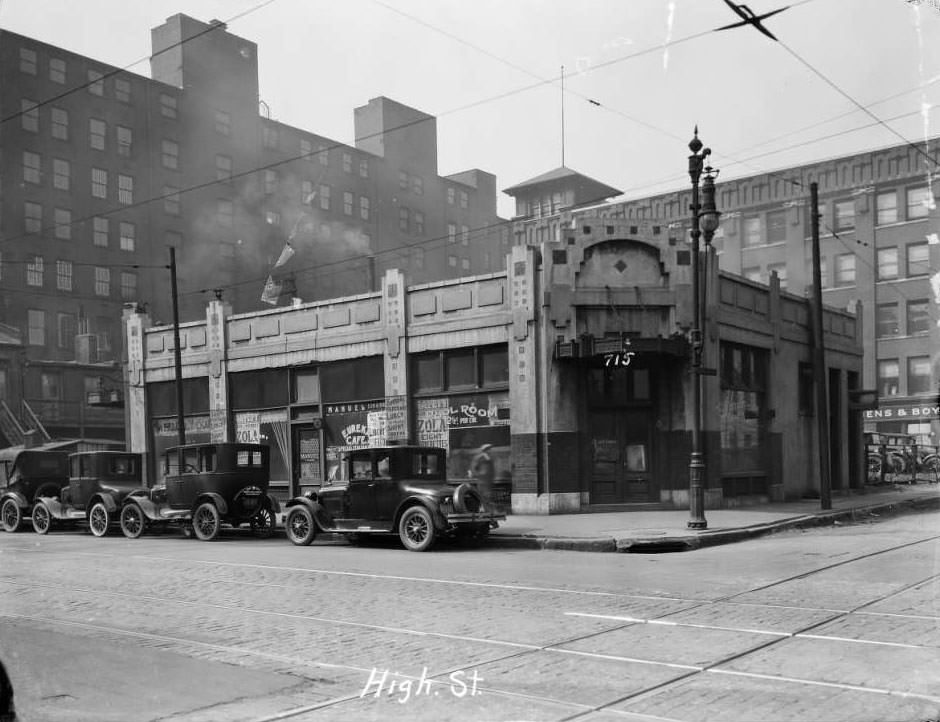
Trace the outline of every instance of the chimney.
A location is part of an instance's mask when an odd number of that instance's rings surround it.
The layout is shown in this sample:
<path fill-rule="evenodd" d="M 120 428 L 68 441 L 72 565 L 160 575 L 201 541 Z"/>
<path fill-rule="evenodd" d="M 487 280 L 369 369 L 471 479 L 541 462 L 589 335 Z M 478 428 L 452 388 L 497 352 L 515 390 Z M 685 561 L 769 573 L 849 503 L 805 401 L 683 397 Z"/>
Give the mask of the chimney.
<path fill-rule="evenodd" d="M 75 358 L 76 362 L 84 364 L 91 364 L 99 362 L 98 345 L 98 337 L 94 334 L 85 333 L 76 335 L 75 340 Z"/>

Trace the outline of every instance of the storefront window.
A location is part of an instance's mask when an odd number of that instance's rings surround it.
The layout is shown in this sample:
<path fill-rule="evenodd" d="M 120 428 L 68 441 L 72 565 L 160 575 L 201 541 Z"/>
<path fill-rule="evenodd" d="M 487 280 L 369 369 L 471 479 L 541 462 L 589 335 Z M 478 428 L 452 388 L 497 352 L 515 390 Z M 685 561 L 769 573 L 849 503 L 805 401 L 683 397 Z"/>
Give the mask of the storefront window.
<path fill-rule="evenodd" d="M 438 391 L 443 388 L 441 359 L 440 354 L 436 353 L 430 354 L 423 354 L 414 356 L 414 384 L 417 392 L 428 391 Z"/>
<path fill-rule="evenodd" d="M 721 468 L 723 473 L 766 471 L 764 442 L 765 438 L 764 427 L 768 356 L 766 350 L 734 344 L 723 344 L 721 348 L 721 396 L 719 417 L 721 446 Z"/>
<path fill-rule="evenodd" d="M 509 375 L 508 348 L 503 344 L 484 347 L 475 347 L 415 354 L 411 357 L 412 369 L 412 383 L 418 393 L 438 391 L 453 391 L 492 387 L 504 387 L 508 385 Z"/>
<path fill-rule="evenodd" d="M 176 381 L 167 381 L 147 384 L 147 402 L 151 417 L 171 416 L 177 414 L 176 393 Z M 183 378 L 183 406 L 184 414 L 206 413 L 209 409 L 209 390 L 208 377 Z"/>
<path fill-rule="evenodd" d="M 446 379 L 447 387 L 451 389 L 464 388 L 473 388 L 476 384 L 476 377 L 474 365 L 475 357 L 474 349 L 447 353 L 445 357 L 446 369 Z"/>
<path fill-rule="evenodd" d="M 288 375 L 286 369 L 265 369 L 260 371 L 250 371 L 228 374 L 230 391 L 232 409 L 252 409 L 282 407 L 286 406 L 288 402 Z"/>
<path fill-rule="evenodd" d="M 384 383 L 384 361 L 381 356 L 353 359 L 319 366 L 319 372 L 321 379 L 321 392 L 323 402 L 345 402 L 357 400 L 383 398 L 385 394 Z"/>

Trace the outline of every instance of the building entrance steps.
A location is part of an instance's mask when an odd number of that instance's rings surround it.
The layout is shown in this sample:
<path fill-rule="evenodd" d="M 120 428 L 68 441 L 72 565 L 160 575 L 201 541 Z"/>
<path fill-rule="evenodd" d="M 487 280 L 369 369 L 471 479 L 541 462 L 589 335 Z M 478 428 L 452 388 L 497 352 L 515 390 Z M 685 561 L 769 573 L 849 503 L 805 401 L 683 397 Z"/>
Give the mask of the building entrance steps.
<path fill-rule="evenodd" d="M 786 502 L 758 504 L 727 509 L 706 509 L 707 530 L 687 529 L 688 510 L 639 510 L 551 515 L 511 515 L 490 534 L 489 545 L 495 547 L 604 552 L 664 552 L 693 550 L 702 547 L 741 541 L 788 529 L 834 525 L 902 513 L 940 509 L 940 485 L 923 483 L 914 485 L 868 486 L 863 493 L 833 494 L 832 509 L 823 511 L 817 498 Z"/>

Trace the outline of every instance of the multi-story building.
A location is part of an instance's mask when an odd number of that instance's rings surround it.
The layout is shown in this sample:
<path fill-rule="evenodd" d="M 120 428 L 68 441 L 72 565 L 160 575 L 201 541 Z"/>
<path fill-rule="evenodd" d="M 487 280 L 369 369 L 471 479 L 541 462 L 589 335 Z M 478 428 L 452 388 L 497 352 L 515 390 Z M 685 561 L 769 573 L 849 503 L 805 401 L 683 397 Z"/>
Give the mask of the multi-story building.
<path fill-rule="evenodd" d="M 812 294 L 810 183 L 817 182 L 819 195 L 822 292 L 824 305 L 842 308 L 858 308 L 865 354 L 862 383 L 864 389 L 877 390 L 878 408 L 862 412 L 867 430 L 918 435 L 920 443 L 940 444 L 940 239 L 940 212 L 935 201 L 940 192 L 936 173 L 940 160 L 939 139 L 930 141 L 928 154 L 919 146 L 901 145 L 717 183 L 717 205 L 723 216 L 713 243 L 721 270 L 767 284 L 774 274 L 783 290 L 803 297 Z M 579 203 L 559 198 L 558 209 L 552 207 L 557 179 L 550 173 L 507 190 L 517 201 L 514 243 L 537 243 L 537 233 L 553 238 L 565 235 L 557 210 Z M 601 217 L 632 222 L 648 221 L 662 224 L 663 232 L 680 244 L 688 239 L 691 193 L 689 188 L 644 198 L 602 204 L 591 210 Z M 580 177 L 584 188 L 594 181 Z"/>
<path fill-rule="evenodd" d="M 168 248 L 176 248 L 182 317 L 202 310 L 207 294 L 218 288 L 239 312 L 296 297 L 307 300 L 373 290 L 386 267 L 404 268 L 415 283 L 500 269 L 508 244 L 508 230 L 497 216 L 495 176 L 479 170 L 439 176 L 435 117 L 380 96 L 355 110 L 355 144 L 349 145 L 275 121 L 259 98 L 258 45 L 228 32 L 223 23 L 175 15 L 152 31 L 151 79 L 14 33 L 0 30 L 0 323 L 20 329 L 27 360 L 73 360 L 78 332 L 96 335 L 97 349 L 91 362 L 120 358 L 120 313 L 125 302 L 145 306 L 154 319 L 171 320 Z"/>

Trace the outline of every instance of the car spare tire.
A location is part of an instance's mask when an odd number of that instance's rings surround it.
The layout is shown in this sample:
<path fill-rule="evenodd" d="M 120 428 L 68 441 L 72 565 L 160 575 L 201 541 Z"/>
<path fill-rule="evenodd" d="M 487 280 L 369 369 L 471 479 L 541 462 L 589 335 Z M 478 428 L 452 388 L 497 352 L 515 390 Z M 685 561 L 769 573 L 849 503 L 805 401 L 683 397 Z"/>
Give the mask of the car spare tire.
<path fill-rule="evenodd" d="M 465 482 L 459 485 L 455 490 L 453 496 L 453 502 L 456 513 L 477 513 L 483 511 L 483 499 L 481 494 L 470 484 Z"/>

